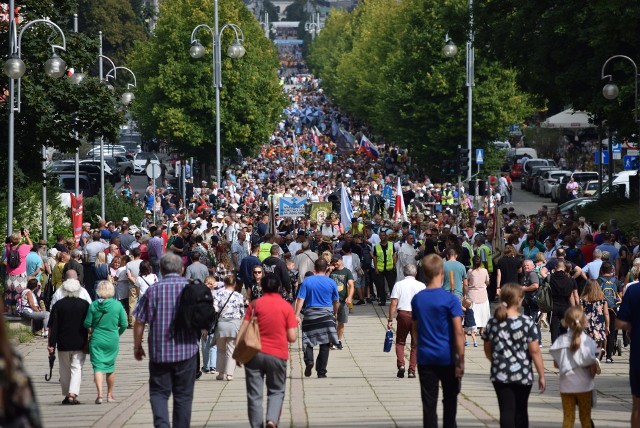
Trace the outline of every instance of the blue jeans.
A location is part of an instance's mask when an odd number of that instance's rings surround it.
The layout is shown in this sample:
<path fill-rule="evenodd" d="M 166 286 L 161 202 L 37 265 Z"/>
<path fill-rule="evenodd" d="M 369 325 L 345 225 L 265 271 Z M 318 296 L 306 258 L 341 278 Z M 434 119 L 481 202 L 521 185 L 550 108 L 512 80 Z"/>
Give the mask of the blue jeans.
<path fill-rule="evenodd" d="M 201 341 L 202 352 L 203 358 L 203 363 L 202 370 L 212 369 L 216 369 L 216 365 L 217 349 L 215 342 L 214 336 L 215 335 L 211 334 L 207 336 L 207 338 Z"/>
<path fill-rule="evenodd" d="M 149 360 L 149 384 L 150 402 L 153 414 L 155 428 L 185 428 L 190 427 L 197 362 L 197 354 L 193 354 L 192 358 L 174 363 L 157 363 Z M 168 400 L 173 394 L 173 411 L 172 420 L 169 419 Z"/>

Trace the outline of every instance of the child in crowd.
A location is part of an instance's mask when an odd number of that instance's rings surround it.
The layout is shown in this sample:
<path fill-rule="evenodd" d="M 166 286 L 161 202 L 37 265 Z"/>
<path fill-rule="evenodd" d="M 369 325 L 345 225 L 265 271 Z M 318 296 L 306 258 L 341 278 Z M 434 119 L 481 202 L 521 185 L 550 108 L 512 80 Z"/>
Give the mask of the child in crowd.
<path fill-rule="evenodd" d="M 468 342 L 465 335 L 470 334 L 473 341 L 473 346 L 477 348 L 476 334 L 477 330 L 474 313 L 472 306 L 473 304 L 471 300 L 465 297 L 462 302 L 462 306 L 464 313 L 464 322 L 465 342 L 465 346 L 467 346 Z"/>
<path fill-rule="evenodd" d="M 594 377 L 599 371 L 596 342 L 584 332 L 588 322 L 580 306 L 571 306 L 565 313 L 562 323 L 569 331 L 558 337 L 551 347 L 550 352 L 554 360 L 554 365 L 560 371 L 559 386 L 563 409 L 563 427 L 573 427 L 575 420 L 575 407 L 578 406 L 580 422 L 583 428 L 592 426 L 591 418 L 592 396 L 595 387 L 594 382 Z"/>

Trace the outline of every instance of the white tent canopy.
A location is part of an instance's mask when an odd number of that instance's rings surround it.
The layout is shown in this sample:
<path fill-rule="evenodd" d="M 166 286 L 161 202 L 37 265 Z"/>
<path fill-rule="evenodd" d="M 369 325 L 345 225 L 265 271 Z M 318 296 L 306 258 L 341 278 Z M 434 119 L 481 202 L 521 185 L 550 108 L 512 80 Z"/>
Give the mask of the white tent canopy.
<path fill-rule="evenodd" d="M 562 112 L 548 118 L 543 122 L 541 123 L 541 127 L 546 128 L 588 128 L 595 127 L 595 125 L 589 122 L 590 113 L 582 111 L 575 111 L 572 109 L 567 109 Z"/>

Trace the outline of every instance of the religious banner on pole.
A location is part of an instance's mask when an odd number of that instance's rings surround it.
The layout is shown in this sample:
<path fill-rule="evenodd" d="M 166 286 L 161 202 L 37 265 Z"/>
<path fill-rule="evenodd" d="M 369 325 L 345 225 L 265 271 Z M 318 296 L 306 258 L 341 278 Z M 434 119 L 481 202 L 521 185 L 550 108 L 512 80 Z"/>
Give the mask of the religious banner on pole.
<path fill-rule="evenodd" d="M 330 217 L 332 212 L 332 202 L 315 202 L 311 204 L 311 208 L 310 219 L 317 221 L 318 224 L 322 224 L 325 220 L 325 219 Z"/>
<path fill-rule="evenodd" d="M 279 213 L 281 217 L 286 217 L 297 218 L 305 216 L 305 205 L 307 201 L 307 198 L 285 197 L 279 197 Z"/>
<path fill-rule="evenodd" d="M 83 196 L 82 191 L 78 197 L 72 193 L 71 194 L 72 225 L 74 237 L 76 243 L 76 247 L 79 246 L 81 234 L 82 234 L 83 210 Z"/>

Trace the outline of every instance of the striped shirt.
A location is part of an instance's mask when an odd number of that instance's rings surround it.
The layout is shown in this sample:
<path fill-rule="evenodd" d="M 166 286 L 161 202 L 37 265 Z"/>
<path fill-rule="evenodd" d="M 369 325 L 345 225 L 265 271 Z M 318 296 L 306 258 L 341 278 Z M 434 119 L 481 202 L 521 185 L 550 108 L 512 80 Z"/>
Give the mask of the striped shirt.
<path fill-rule="evenodd" d="M 177 332 L 175 337 L 172 337 L 171 326 L 175 316 L 176 308 L 179 303 L 180 294 L 189 281 L 177 274 L 168 274 L 153 286 L 148 289 L 145 294 L 141 296 L 135 309 L 133 315 L 136 319 L 149 325 L 149 336 L 148 340 L 149 346 L 148 354 L 151 361 L 158 363 L 169 363 L 183 361 L 192 357 L 198 352 L 198 332 L 191 333 Z"/>

